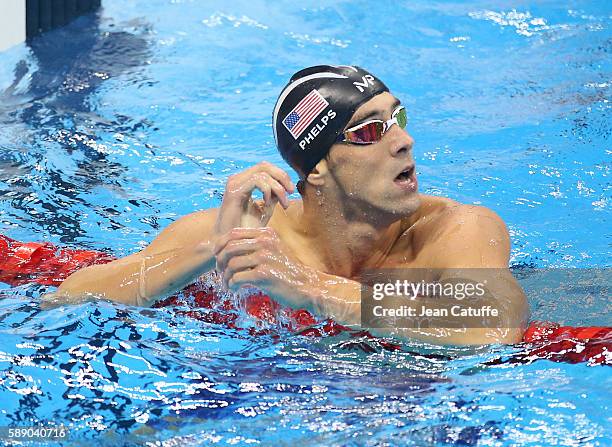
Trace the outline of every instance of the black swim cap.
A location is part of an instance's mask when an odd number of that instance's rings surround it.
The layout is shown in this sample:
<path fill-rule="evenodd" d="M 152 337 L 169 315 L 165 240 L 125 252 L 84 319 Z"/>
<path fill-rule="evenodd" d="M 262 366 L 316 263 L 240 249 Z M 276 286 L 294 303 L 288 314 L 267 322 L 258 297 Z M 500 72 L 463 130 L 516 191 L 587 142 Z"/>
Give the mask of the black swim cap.
<path fill-rule="evenodd" d="M 306 176 L 327 153 L 347 124 L 356 110 L 364 103 L 375 96 L 389 90 L 384 83 L 362 68 L 350 66 L 333 66 L 321 65 L 304 69 L 296 73 L 282 91 L 275 106 L 273 116 L 273 125 L 276 144 L 284 160 L 301 175 Z"/>

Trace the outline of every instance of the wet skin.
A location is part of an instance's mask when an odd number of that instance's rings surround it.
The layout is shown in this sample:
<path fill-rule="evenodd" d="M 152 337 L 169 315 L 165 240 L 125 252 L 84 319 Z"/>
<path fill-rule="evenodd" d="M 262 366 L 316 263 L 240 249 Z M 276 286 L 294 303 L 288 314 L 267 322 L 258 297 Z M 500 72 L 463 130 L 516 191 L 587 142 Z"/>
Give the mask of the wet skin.
<path fill-rule="evenodd" d="M 364 269 L 393 267 L 438 269 L 437 281 L 452 277 L 457 269 L 495 268 L 502 272 L 498 285 L 490 284 L 491 298 L 505 309 L 507 320 L 503 327 L 482 329 L 419 331 L 399 328 L 376 330 L 377 334 L 420 339 L 439 344 L 463 344 L 512 343 L 519 341 L 528 315 L 528 308 L 524 294 L 508 270 L 510 243 L 508 232 L 502 220 L 488 208 L 461 204 L 449 199 L 419 194 L 412 148 L 414 141 L 407 131 L 393 124 L 379 142 L 367 146 L 342 143 L 335 144 L 304 181 L 301 200 L 289 201 L 287 197 L 295 188 L 286 172 L 270 163 L 263 162 L 229 178 L 221 208 L 192 213 L 171 224 L 143 251 L 104 265 L 88 267 L 75 273 L 61 285 L 54 297 L 57 302 L 72 302 L 88 297 L 105 298 L 130 304 L 148 305 L 179 290 L 215 267 L 222 274 L 225 286 L 235 290 L 245 286 L 257 286 L 283 305 L 307 310 L 349 325 L 360 325 L 361 274 Z M 369 119 L 388 120 L 399 101 L 388 92 L 373 98 L 358 109 L 346 129 Z M 264 201 L 253 201 L 252 194 L 256 188 L 264 193 Z"/>

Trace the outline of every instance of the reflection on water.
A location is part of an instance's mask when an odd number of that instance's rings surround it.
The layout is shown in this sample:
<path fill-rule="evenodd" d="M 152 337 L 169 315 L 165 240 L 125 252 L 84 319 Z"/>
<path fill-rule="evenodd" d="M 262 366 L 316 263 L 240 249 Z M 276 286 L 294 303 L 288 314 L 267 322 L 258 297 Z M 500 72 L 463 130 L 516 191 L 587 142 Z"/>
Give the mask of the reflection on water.
<path fill-rule="evenodd" d="M 552 268 L 548 269 L 525 266 L 517 266 L 511 269 L 514 276 L 518 280 L 529 299 L 532 314 L 530 319 L 538 321 L 553 321 L 562 325 L 577 326 L 612 326 L 612 303 L 609 299 L 612 295 L 612 269 L 608 268 L 574 269 Z"/>
<path fill-rule="evenodd" d="M 32 39 L 29 43 L 30 55 L 15 66 L 13 83 L 0 94 L 0 121 L 5 127 L 11 125 L 19 130 L 9 135 L 10 146 L 0 151 L 0 198 L 11 202 L 8 217 L 30 227 L 39 228 L 45 233 L 58 234 L 62 242 L 68 243 L 87 232 L 82 228 L 80 216 L 64 212 L 75 204 L 95 212 L 100 220 L 108 219 L 115 230 L 124 226 L 113 221 L 113 210 L 88 201 L 82 194 L 101 186 L 123 193 L 123 187 L 129 180 L 126 167 L 107 158 L 105 145 L 99 141 L 99 135 L 105 133 L 133 133 L 152 127 L 148 121 L 120 114 L 108 119 L 98 114 L 95 94 L 110 80 L 122 77 L 147 79 L 141 68 L 149 63 L 152 56 L 147 36 L 149 26 L 146 22 L 132 23 L 135 32 L 118 31 L 100 32 L 100 17 L 94 13 L 78 19 L 77 23 Z"/>
<path fill-rule="evenodd" d="M 232 438 L 233 434 L 271 444 L 288 432 L 307 443 L 315 438 L 321 445 L 344 444 L 345 440 L 371 430 L 373 439 L 389 441 L 390 428 L 397 443 L 468 445 L 497 441 L 516 446 L 515 419 L 538 420 L 538 429 L 547 431 L 559 417 L 558 408 L 575 408 L 581 405 L 606 405 L 605 393 L 588 391 L 592 380 L 607 381 L 607 368 L 548 363 L 527 358 L 528 348 L 519 346 L 441 349 L 404 341 L 399 351 L 382 350 L 365 337 L 357 344 L 347 344 L 348 334 L 319 338 L 292 335 L 280 328 L 265 335 L 251 336 L 245 325 L 258 323 L 243 321 L 245 329 L 234 329 L 189 317 L 188 308 L 135 309 L 106 301 L 41 311 L 36 300 L 43 288 L 25 286 L 4 294 L 0 303 L 0 327 L 4 341 L 0 350 L 0 382 L 8 421 L 21 425 L 31 421 L 54 421 L 71 425 L 74 437 L 89 438 L 102 431 L 104 435 L 142 443 L 144 439 L 186 439 L 199 432 Z M 571 437 L 576 429 L 581 437 L 602 428 L 594 418 L 580 429 L 567 422 L 557 428 L 556 437 Z M 584 378 L 572 377 L 572 371 L 580 371 Z M 577 386 L 588 402 L 573 391 Z"/>
<path fill-rule="evenodd" d="M 185 421 L 205 427 L 219 419 L 227 427 L 257 415 L 261 424 L 278 417 L 284 426 L 324 427 L 326 422 L 317 420 L 328 412 L 346 415 L 340 426 L 345 436 L 352 431 L 351 424 L 372 416 L 372 429 L 393 420 L 407 427 L 408 432 L 420 438 L 456 431 L 449 422 L 429 428 L 422 418 L 433 410 L 424 408 L 439 388 L 453 382 L 447 373 L 453 360 L 460 352 L 446 356 L 423 354 L 415 347 L 389 354 L 340 349 L 340 337 L 321 341 L 286 334 L 282 342 L 269 337 L 252 337 L 242 330 L 233 330 L 180 316 L 167 309 L 138 311 L 109 303 L 90 304 L 41 312 L 35 302 L 17 304 L 7 295 L 1 310 L 12 309 L 0 318 L 1 327 L 14 327 L 8 345 L 14 348 L 0 352 L 0 373 L 6 390 L 15 397 L 6 403 L 10 421 L 21 424 L 31 420 L 80 421 L 76 426 L 81 435 L 89 436 L 87 430 L 113 430 L 125 436 L 135 424 L 144 424 L 146 434 L 173 426 L 180 432 L 190 431 Z M 484 425 L 485 431 L 481 433 L 478 424 L 461 428 L 463 434 L 475 439 L 497 430 L 492 420 Z M 263 436 L 273 440 L 278 434 L 269 433 Z M 40 374 L 50 378 L 49 382 L 39 380 Z M 469 404 L 458 400 L 457 407 Z"/>

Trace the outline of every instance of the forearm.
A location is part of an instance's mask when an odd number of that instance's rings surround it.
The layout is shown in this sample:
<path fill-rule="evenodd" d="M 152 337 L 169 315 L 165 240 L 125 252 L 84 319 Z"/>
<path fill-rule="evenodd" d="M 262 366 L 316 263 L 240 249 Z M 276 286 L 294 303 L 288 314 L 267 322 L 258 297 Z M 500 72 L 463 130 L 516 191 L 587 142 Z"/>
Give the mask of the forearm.
<path fill-rule="evenodd" d="M 321 272 L 315 272 L 313 275 L 313 285 L 306 287 L 304 291 L 306 298 L 301 302 L 306 304 L 307 310 L 316 315 L 327 318 L 330 318 L 342 324 L 359 326 L 361 323 L 361 289 L 362 285 L 358 282 L 342 277 L 328 274 Z"/>
<path fill-rule="evenodd" d="M 149 306 L 157 300 L 177 292 L 192 282 L 199 276 L 214 268 L 215 262 L 210 241 L 192 246 L 182 247 L 159 253 L 151 253 L 146 251 L 120 259 L 107 264 L 91 266 L 77 271 L 61 284 L 54 296 L 59 302 L 69 302 L 81 300 L 88 297 L 104 298 L 132 305 Z"/>
<path fill-rule="evenodd" d="M 506 304 L 498 306 L 510 315 L 499 327 L 450 328 L 441 325 L 424 329 L 416 329 L 417 324 L 412 327 L 363 328 L 378 336 L 392 336 L 405 339 L 415 339 L 434 344 L 463 345 L 475 345 L 495 343 L 517 343 L 522 337 L 523 329 L 520 323 L 524 318 L 524 296 L 519 285 L 505 278 L 505 289 L 495 287 L 493 292 L 489 291 L 491 300 Z M 310 287 L 306 297 L 303 301 L 309 311 L 322 317 L 331 318 L 344 325 L 361 326 L 361 302 L 363 285 L 359 282 L 336 276 L 318 272 L 315 276 L 314 286 Z"/>

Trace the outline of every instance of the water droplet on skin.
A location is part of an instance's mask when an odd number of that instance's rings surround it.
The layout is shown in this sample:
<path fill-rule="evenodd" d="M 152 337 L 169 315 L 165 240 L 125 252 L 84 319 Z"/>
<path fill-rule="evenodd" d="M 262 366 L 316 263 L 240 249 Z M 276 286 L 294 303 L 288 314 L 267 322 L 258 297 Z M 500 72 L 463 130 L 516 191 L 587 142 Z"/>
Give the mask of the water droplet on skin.
<path fill-rule="evenodd" d="M 489 241 L 489 245 L 492 246 L 496 246 L 498 245 L 498 241 L 494 239 L 492 239 Z"/>

